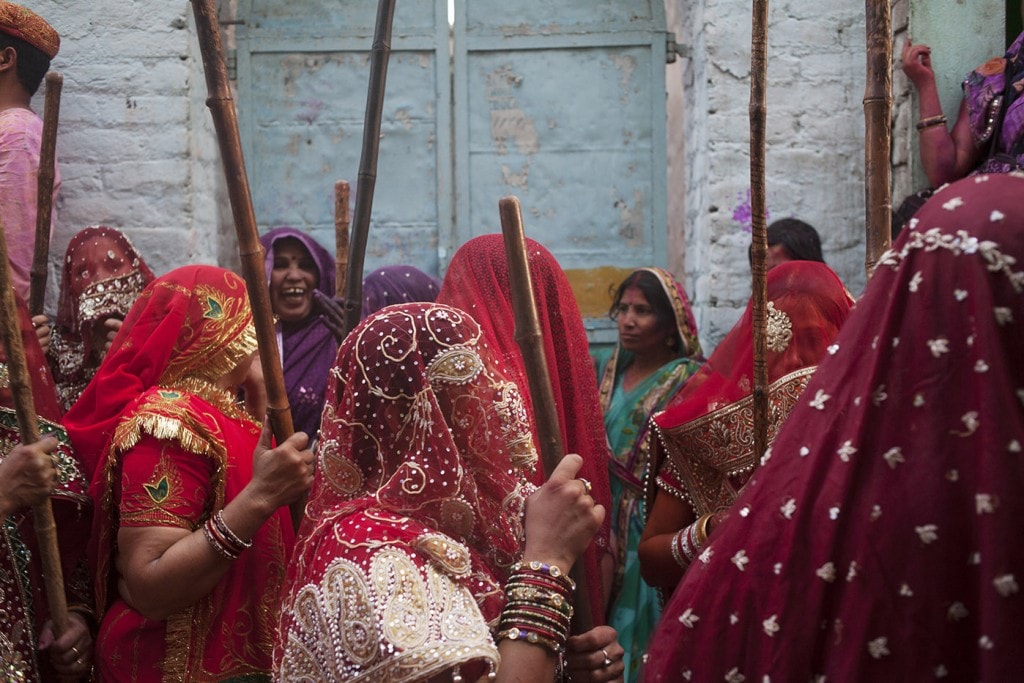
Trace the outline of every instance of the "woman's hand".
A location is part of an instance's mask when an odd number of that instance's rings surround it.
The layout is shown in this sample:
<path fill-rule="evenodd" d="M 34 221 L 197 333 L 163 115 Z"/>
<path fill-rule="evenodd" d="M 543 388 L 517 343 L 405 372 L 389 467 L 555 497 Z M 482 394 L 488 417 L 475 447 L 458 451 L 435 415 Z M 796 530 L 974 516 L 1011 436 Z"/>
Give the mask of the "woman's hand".
<path fill-rule="evenodd" d="M 574 683 L 624 681 L 624 649 L 618 641 L 615 629 L 609 626 L 598 626 L 582 634 L 570 637 L 567 642 L 566 669 Z"/>
<path fill-rule="evenodd" d="M 319 290 L 313 290 L 313 297 L 315 304 L 317 304 L 324 316 L 324 323 L 331 331 L 339 344 L 343 340 L 345 327 L 345 308 L 342 301 L 326 296 Z"/>
<path fill-rule="evenodd" d="M 919 91 L 923 83 L 934 82 L 935 77 L 930 58 L 931 50 L 929 46 L 922 44 L 915 45 L 908 39 L 902 48 L 901 63 L 902 70 Z"/>
<path fill-rule="evenodd" d="M 43 652 L 48 651 L 55 670 L 62 676 L 75 680 L 87 677 L 92 667 L 93 644 L 88 625 L 82 616 L 75 612 L 68 612 L 68 629 L 61 637 L 55 639 L 52 621 L 46 621 L 38 639 L 38 649 Z"/>
<path fill-rule="evenodd" d="M 569 454 L 562 459 L 549 478 L 527 501 L 525 527 L 526 538 L 523 559 L 527 561 L 538 561 L 559 566 L 566 573 L 585 549 L 604 518 L 605 510 L 603 506 L 597 505 L 589 494 L 589 483 L 574 477 L 582 465 L 582 458 L 575 454 Z"/>
<path fill-rule="evenodd" d="M 31 322 L 34 329 L 41 348 L 44 354 L 48 351 L 51 340 L 51 328 L 49 318 L 45 315 L 42 314 L 31 317 Z"/>
<path fill-rule="evenodd" d="M 15 446 L 0 462 L 0 521 L 19 509 L 42 503 L 52 492 L 57 482 L 57 471 L 51 454 L 55 451 L 58 445 L 57 439 L 46 437 L 33 444 Z"/>
<path fill-rule="evenodd" d="M 268 517 L 276 509 L 297 500 L 308 491 L 313 481 L 313 469 L 314 457 L 311 451 L 305 450 L 309 437 L 303 432 L 296 432 L 275 448 L 271 449 L 272 435 L 269 424 L 265 424 L 253 456 L 253 478 L 244 492 Z"/>

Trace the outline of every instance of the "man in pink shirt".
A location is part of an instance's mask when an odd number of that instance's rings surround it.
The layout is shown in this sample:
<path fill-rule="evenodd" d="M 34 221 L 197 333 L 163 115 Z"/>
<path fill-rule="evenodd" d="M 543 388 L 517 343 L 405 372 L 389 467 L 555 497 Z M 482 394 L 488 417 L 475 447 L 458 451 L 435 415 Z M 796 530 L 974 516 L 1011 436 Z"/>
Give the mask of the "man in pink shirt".
<path fill-rule="evenodd" d="M 0 215 L 3 221 L 13 280 L 18 293 L 27 300 L 29 296 L 29 281 L 34 249 L 37 208 L 37 189 L 40 151 L 43 125 L 41 118 L 30 109 L 30 103 L 59 48 L 60 36 L 46 21 L 28 9 L 10 2 L 0 2 Z M 60 185 L 59 171 L 55 177 L 53 192 L 55 201 Z"/>

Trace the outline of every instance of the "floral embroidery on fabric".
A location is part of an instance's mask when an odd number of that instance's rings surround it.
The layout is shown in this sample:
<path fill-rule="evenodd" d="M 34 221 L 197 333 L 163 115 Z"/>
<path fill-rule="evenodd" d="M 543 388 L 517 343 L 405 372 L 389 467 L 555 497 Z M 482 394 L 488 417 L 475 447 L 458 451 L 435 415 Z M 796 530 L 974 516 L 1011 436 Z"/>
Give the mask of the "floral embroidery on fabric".
<path fill-rule="evenodd" d="M 781 352 L 786 349 L 793 337 L 792 324 L 791 320 L 785 312 L 776 308 L 774 301 L 769 301 L 767 305 L 767 346 L 770 351 Z"/>

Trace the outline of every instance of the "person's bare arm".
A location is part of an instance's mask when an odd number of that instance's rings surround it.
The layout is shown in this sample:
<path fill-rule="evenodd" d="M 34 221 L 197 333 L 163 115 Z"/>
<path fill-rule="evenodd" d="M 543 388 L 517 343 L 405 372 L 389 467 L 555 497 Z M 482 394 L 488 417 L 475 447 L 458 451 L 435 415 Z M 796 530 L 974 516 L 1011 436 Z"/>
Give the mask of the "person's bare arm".
<path fill-rule="evenodd" d="M 677 532 L 695 521 L 696 517 L 690 505 L 659 489 L 656 495 L 638 547 L 638 553 L 642 576 L 649 585 L 670 590 L 674 589 L 685 571 L 674 558 L 671 551 L 671 545 Z"/>
<path fill-rule="evenodd" d="M 118 587 L 121 598 L 148 619 L 162 620 L 191 605 L 209 593 L 225 574 L 231 563 L 211 546 L 201 529 L 193 532 L 171 527 L 125 527 L 118 530 L 119 553 L 116 564 L 119 576 Z M 312 453 L 304 449 L 308 437 L 299 431 L 276 448 L 269 450 L 270 432 L 266 426 L 254 455 L 254 478 L 223 510 L 223 521 L 240 539 L 249 540 L 269 517 L 281 506 L 290 503 L 304 493 L 312 483 Z"/>

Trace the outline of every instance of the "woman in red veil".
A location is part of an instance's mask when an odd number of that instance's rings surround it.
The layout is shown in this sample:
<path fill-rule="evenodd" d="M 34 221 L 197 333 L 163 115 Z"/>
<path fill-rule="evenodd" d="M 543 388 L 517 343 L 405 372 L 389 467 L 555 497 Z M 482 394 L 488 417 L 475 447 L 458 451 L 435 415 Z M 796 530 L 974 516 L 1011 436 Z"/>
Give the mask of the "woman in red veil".
<path fill-rule="evenodd" d="M 91 495 L 96 508 L 90 549 L 95 568 L 96 605 L 101 619 L 95 656 L 100 679 L 106 681 L 268 681 L 279 597 L 294 535 L 285 505 L 306 491 L 312 477 L 312 453 L 303 450 L 307 436 L 300 431 L 272 450 L 269 433 L 234 398 L 254 360 L 257 345 L 244 280 L 227 270 L 210 266 L 186 266 L 153 281 L 136 301 L 93 380 L 65 418 L 67 430 L 92 475 Z"/>
<path fill-rule="evenodd" d="M 611 497 L 608 479 L 609 448 L 605 434 L 595 373 L 578 305 L 567 278 L 554 257 L 543 245 L 526 238 L 528 260 L 546 359 L 566 452 L 578 453 L 585 461 L 579 475 L 592 483 L 594 500 L 610 510 Z M 510 375 L 524 397 L 531 425 L 535 425 L 525 365 L 514 335 L 514 322 L 508 268 L 502 235 L 490 234 L 470 239 L 456 252 L 447 269 L 437 301 L 467 311 L 480 324 L 489 343 L 499 350 Z M 606 518 L 582 561 L 587 579 L 593 624 L 605 624 L 605 583 L 610 584 L 613 560 L 609 547 L 610 521 Z M 539 484 L 543 481 L 543 473 L 538 465 L 532 481 Z"/>
<path fill-rule="evenodd" d="M 654 500 L 639 548 L 642 573 L 649 584 L 671 591 L 711 530 L 715 515 L 729 508 L 754 466 L 752 394 L 753 384 L 753 305 L 748 303 L 747 310 L 705 364 L 661 412 L 652 418 L 656 440 L 651 473 L 657 473 Z M 767 366 L 769 385 L 769 441 L 773 438 L 848 315 L 853 302 L 836 274 L 824 263 L 809 261 L 786 261 L 772 268 L 767 274 Z"/>
<path fill-rule="evenodd" d="M 857 308 L 829 351 L 759 469 L 673 595 L 654 638 L 644 680 L 1015 681 L 1024 669 L 1019 627 L 1024 621 L 1024 597 L 1018 589 L 1024 573 L 1024 545 L 1018 542 L 1024 497 L 1024 222 L 1024 175 L 973 176 L 940 189 L 918 212 L 892 249 L 882 256 Z"/>

